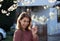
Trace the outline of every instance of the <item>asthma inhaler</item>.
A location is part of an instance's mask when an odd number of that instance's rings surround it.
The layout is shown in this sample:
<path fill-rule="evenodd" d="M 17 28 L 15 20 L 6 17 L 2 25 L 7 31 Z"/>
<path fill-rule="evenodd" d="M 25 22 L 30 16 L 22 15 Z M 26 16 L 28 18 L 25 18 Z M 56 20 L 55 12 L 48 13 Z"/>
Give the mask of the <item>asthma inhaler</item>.
<path fill-rule="evenodd" d="M 33 29 L 36 25 L 37 24 L 33 23 L 32 27 Z"/>

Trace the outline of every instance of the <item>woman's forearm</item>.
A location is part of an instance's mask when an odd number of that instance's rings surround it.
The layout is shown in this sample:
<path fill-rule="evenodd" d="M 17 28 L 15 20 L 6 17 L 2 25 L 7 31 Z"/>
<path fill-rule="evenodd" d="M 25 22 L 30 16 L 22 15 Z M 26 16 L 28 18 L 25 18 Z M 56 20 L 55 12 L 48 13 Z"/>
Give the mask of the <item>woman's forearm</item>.
<path fill-rule="evenodd" d="M 38 41 L 39 39 L 37 34 L 33 34 L 33 41 Z"/>

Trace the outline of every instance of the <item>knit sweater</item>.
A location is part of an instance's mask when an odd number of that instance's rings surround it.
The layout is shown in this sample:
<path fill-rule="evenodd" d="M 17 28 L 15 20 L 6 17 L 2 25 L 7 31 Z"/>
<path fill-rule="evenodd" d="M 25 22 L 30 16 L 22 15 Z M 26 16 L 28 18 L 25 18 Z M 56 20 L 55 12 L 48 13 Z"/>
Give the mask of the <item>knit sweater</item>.
<path fill-rule="evenodd" d="M 34 38 L 33 37 L 32 32 L 30 31 L 23 31 L 23 32 L 20 30 L 16 30 L 14 34 L 13 41 L 38 41 L 38 37 Z"/>

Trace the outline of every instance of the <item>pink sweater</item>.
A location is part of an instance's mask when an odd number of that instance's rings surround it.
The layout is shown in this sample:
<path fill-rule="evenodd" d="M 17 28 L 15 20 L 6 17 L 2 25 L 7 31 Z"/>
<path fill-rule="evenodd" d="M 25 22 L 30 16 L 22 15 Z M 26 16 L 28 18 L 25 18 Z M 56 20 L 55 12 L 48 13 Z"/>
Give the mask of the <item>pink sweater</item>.
<path fill-rule="evenodd" d="M 38 37 L 34 38 L 33 39 L 32 32 L 30 31 L 23 31 L 23 32 L 20 30 L 16 30 L 14 34 L 13 41 L 38 41 Z"/>

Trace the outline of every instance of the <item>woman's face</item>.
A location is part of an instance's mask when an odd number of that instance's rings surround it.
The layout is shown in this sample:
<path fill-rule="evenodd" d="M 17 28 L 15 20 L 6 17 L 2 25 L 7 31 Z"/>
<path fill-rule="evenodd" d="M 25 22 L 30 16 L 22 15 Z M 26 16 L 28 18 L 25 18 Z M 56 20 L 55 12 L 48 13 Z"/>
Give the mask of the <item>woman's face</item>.
<path fill-rule="evenodd" d="M 24 30 L 29 24 L 29 18 L 25 17 L 21 20 L 20 21 L 21 25 Z"/>

